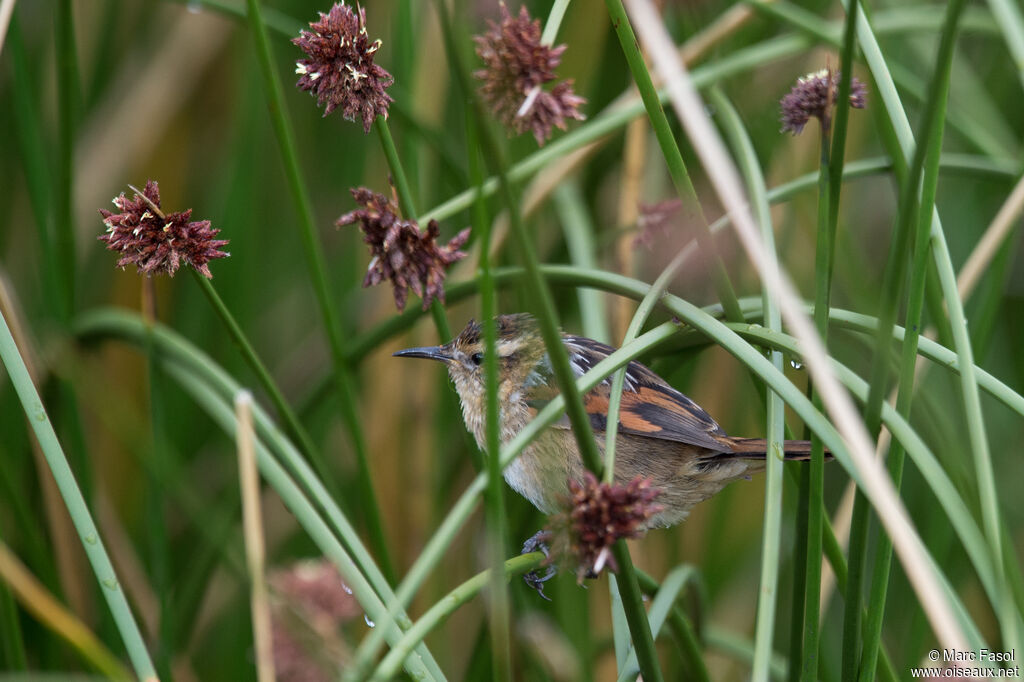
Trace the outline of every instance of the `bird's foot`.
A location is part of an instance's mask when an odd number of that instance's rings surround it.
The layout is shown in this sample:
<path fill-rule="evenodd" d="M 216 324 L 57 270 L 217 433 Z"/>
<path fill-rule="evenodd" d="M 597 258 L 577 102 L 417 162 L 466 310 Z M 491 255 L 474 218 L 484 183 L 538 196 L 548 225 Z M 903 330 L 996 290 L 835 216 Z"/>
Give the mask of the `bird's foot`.
<path fill-rule="evenodd" d="M 550 579 L 557 573 L 557 569 L 549 563 L 549 549 L 547 542 L 550 538 L 550 533 L 542 529 L 529 538 L 523 545 L 522 554 L 538 551 L 542 552 L 546 558 L 542 570 L 533 570 L 523 575 L 524 582 L 536 591 L 545 600 L 552 601 L 543 591 L 544 583 Z"/>

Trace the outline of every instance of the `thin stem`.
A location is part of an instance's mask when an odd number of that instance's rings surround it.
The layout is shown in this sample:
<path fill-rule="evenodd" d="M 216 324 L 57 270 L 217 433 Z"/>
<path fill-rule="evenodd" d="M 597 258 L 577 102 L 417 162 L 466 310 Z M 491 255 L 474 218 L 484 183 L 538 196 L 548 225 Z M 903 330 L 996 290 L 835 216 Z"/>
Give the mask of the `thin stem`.
<path fill-rule="evenodd" d="M 134 619 L 111 562 L 44 407 L 12 336 L 5 317 L 0 313 L 0 360 L 5 366 L 52 473 L 96 576 L 102 587 L 101 591 L 108 605 L 137 675 L 143 680 L 156 679 L 156 673 L 137 624 Z"/>
<path fill-rule="evenodd" d="M 636 339 L 644 325 L 670 283 L 689 255 L 689 249 L 686 246 L 660 274 L 639 304 L 621 341 L 621 345 L 625 345 Z M 609 483 L 614 480 L 615 458 L 615 447 L 619 421 L 618 419 L 625 382 L 626 367 L 614 374 L 609 400 L 605 447 L 604 480 Z"/>
<path fill-rule="evenodd" d="M 506 174 L 504 155 L 493 131 L 488 125 L 480 103 L 469 83 L 469 71 L 457 46 L 446 4 L 440 0 L 437 4 L 444 36 L 446 52 L 455 69 L 459 84 L 479 122 L 483 152 L 498 177 L 502 196 L 509 212 L 509 221 L 524 261 L 528 291 L 532 299 L 537 302 L 539 326 L 560 391 L 566 402 L 568 415 L 583 464 L 600 477 L 603 465 L 592 430 L 560 332 L 553 298 L 541 274 L 536 252 L 520 216 L 518 199 L 514 195 Z M 631 593 L 624 601 L 631 632 L 645 680 L 656 682 L 662 678 L 654 650 L 653 639 L 644 612 L 627 547 L 620 540 L 613 550 L 620 569 L 620 580 Z"/>
<path fill-rule="evenodd" d="M 325 258 L 315 230 L 310 198 L 299 165 L 294 136 L 285 105 L 282 87 L 276 71 L 266 28 L 262 18 L 259 0 L 247 0 L 248 23 L 253 37 L 271 119 L 284 165 L 288 186 L 298 214 L 300 231 L 308 269 L 325 326 L 332 357 L 336 387 L 341 405 L 343 419 L 351 439 L 356 458 L 361 505 L 370 534 L 371 542 L 385 576 L 393 576 L 393 571 L 368 462 L 367 449 L 356 402 L 354 379 L 344 356 L 340 317 L 328 283 Z"/>
<path fill-rule="evenodd" d="M 76 282 L 75 235 L 73 213 L 74 177 L 73 173 L 75 141 L 80 97 L 78 81 L 78 62 L 75 35 L 73 4 L 71 0 L 60 0 L 54 14 L 58 80 L 62 84 L 57 93 L 58 107 L 58 175 L 57 206 L 55 222 L 55 241 L 60 292 L 60 296 L 57 302 L 62 321 L 67 322 L 74 310 Z"/>
<path fill-rule="evenodd" d="M 8 585 L 27 611 L 31 613 L 41 624 L 64 640 L 82 655 L 83 660 L 105 676 L 115 680 L 128 681 L 134 678 L 117 657 L 70 611 L 48 591 L 2 540 L 0 540 L 0 581 Z M 27 667 L 23 652 L 8 652 L 20 658 L 6 670 L 26 671 Z"/>
<path fill-rule="evenodd" d="M 382 115 L 378 115 L 374 122 L 374 127 L 378 134 L 391 174 L 392 179 L 398 196 L 399 206 L 404 216 L 410 220 L 416 217 L 415 201 L 404 170 L 400 162 L 397 151 L 387 120 Z"/>
<path fill-rule="evenodd" d="M 766 452 L 765 501 L 760 584 L 755 630 L 755 647 L 752 676 L 756 680 L 767 680 L 773 648 L 781 535 L 782 509 L 783 441 L 785 428 L 785 409 L 779 394 L 769 391 L 766 414 Z M 721 125 L 729 140 L 742 171 L 756 214 L 756 218 L 769 262 L 779 267 L 766 187 L 752 142 L 735 108 L 718 88 L 711 90 L 710 101 L 721 111 Z M 762 287 L 762 307 L 767 328 L 773 332 L 781 331 L 781 318 L 779 310 L 770 296 L 767 287 Z M 781 352 L 771 352 L 771 363 L 781 373 L 783 369 L 783 357 Z"/>
<path fill-rule="evenodd" d="M 539 551 L 517 556 L 503 562 L 499 570 L 488 569 L 467 580 L 451 591 L 427 610 L 391 649 L 374 672 L 372 680 L 388 680 L 393 679 L 402 663 L 411 652 L 416 644 L 422 641 L 432 631 L 444 623 L 453 612 L 470 601 L 486 586 L 490 585 L 495 577 L 507 583 L 509 578 L 526 573 L 540 566 L 546 558 Z"/>
<path fill-rule="evenodd" d="M 260 490 L 254 445 L 255 437 L 252 420 L 252 394 L 243 389 L 237 393 L 234 400 L 236 423 L 236 445 L 239 469 L 239 484 L 241 495 L 246 556 L 250 586 L 250 600 L 254 647 L 256 651 L 256 669 L 258 682 L 273 682 L 275 678 L 273 653 L 271 643 L 271 617 L 264 569 L 265 565 L 265 547 L 260 496 Z"/>
<path fill-rule="evenodd" d="M 253 404 L 253 414 L 259 437 L 266 442 L 278 459 L 284 462 L 322 511 L 333 532 L 332 544 L 336 544 L 354 561 L 360 575 L 359 580 L 368 582 L 374 592 L 389 608 L 387 623 L 396 622 L 401 629 L 410 626 L 412 622 L 402 608 L 395 605 L 398 599 L 351 524 L 297 449 L 258 404 Z M 173 331 L 158 325 L 153 328 L 164 367 L 177 367 L 179 380 L 186 374 L 191 387 L 201 382 L 204 396 L 212 388 L 219 394 L 212 399 L 217 401 L 213 409 L 219 422 L 234 424 L 233 413 L 227 403 L 242 387 L 205 354 Z M 84 314 L 77 320 L 76 331 L 83 338 L 111 336 L 128 340 L 138 346 L 144 346 L 144 325 L 139 318 L 121 310 L 107 309 Z M 387 635 L 389 630 L 381 621 L 384 616 L 375 611 L 371 616 L 378 626 L 375 630 Z M 424 646 L 419 652 L 427 666 L 436 672 L 437 666 Z M 229 422 L 224 422 L 220 416 L 222 407 L 226 407 Z M 286 477 L 289 490 L 294 484 Z M 272 466 L 283 470 L 275 461 Z M 204 404 L 213 404 L 204 398 Z"/>
<path fill-rule="evenodd" d="M 922 189 L 919 206 L 908 219 L 916 221 L 909 297 L 906 316 L 896 411 L 905 418 L 909 417 L 914 391 L 915 368 L 928 268 L 929 235 L 938 179 L 938 169 L 943 137 L 943 125 L 937 123 L 924 128 L 933 132 L 926 139 Z M 865 630 L 864 652 L 859 679 L 863 682 L 873 682 L 875 674 L 885 608 L 892 554 L 891 542 L 886 536 L 882 536 L 876 549 L 868 614 Z M 937 121 L 942 121 L 946 110 L 953 54 L 959 18 L 966 4 L 959 0 L 948 5 L 945 26 L 941 36 L 932 86 L 936 94 L 928 99 L 934 108 L 929 114 Z M 889 455 L 889 472 L 898 488 L 902 477 L 904 449 L 900 442 L 893 442 Z"/>
<path fill-rule="evenodd" d="M 540 41 L 542 45 L 549 46 L 553 45 L 557 36 L 559 29 L 569 4 L 570 0 L 554 0 L 546 21 Z"/>
<path fill-rule="evenodd" d="M 485 410 L 486 455 L 485 459 L 488 482 L 486 500 L 489 531 L 489 548 L 491 563 L 489 625 L 494 680 L 512 680 L 509 588 L 501 570 L 506 550 L 507 524 L 504 495 L 504 482 L 498 456 L 501 446 L 501 434 L 499 392 L 499 359 L 496 349 L 496 293 L 491 262 L 492 222 L 486 221 L 477 227 L 482 230 L 479 264 L 480 276 L 480 303 L 485 351 L 484 356 L 484 369 L 486 400 Z"/>
<path fill-rule="evenodd" d="M 313 444 L 312 440 L 258 355 L 239 324 L 214 287 L 211 281 L 190 268 L 193 278 L 219 318 L 224 325 L 242 357 L 256 376 L 257 381 L 263 387 L 288 431 L 295 439 L 297 445 L 316 470 L 318 475 L 335 497 L 340 499 L 337 483 L 321 453 Z"/>
<path fill-rule="evenodd" d="M 160 370 L 156 362 L 154 328 L 157 318 L 155 279 L 143 276 L 140 280 L 142 317 L 145 325 L 145 337 L 150 419 L 150 439 L 148 455 L 156 466 L 147 470 L 146 505 L 146 522 L 153 586 L 159 601 L 158 639 L 155 657 L 161 680 L 172 681 L 171 661 L 174 653 L 174 619 L 169 540 L 164 516 L 165 510 L 165 482 L 157 472 L 169 470 L 168 461 L 164 399 Z"/>
<path fill-rule="evenodd" d="M 275 490 L 317 547 L 335 564 L 356 599 L 377 626 L 385 628 L 387 640 L 393 643 L 401 637 L 402 629 L 392 620 L 384 621 L 387 610 L 377 593 L 310 502 L 258 437 L 255 441 L 257 463 L 263 476 Z M 165 364 L 167 370 L 230 437 L 235 438 L 238 423 L 231 405 L 201 378 L 178 366 Z M 405 669 L 416 679 L 443 679 L 426 649 L 417 649 L 419 655 L 408 657 Z M 257 406 L 253 404 L 254 416 L 258 419 Z"/>
<path fill-rule="evenodd" d="M 730 319 L 737 320 L 742 319 L 734 289 L 712 238 L 708 224 L 662 105 L 629 20 L 621 0 L 604 0 L 614 29 L 649 118 L 676 189 L 683 203 L 687 221 L 697 225 L 697 239 L 702 252 L 710 264 L 717 293 Z"/>

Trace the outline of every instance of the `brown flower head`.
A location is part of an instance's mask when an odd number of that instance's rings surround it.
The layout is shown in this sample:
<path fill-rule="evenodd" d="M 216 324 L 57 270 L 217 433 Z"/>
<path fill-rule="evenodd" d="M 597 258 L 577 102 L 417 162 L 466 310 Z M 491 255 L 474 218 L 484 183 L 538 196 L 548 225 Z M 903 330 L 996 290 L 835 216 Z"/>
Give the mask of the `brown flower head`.
<path fill-rule="evenodd" d="M 650 248 L 656 236 L 668 233 L 673 222 L 682 207 L 682 201 L 677 198 L 671 198 L 652 204 L 640 203 L 637 224 L 638 233 L 634 240 L 634 245 L 643 245 Z"/>
<path fill-rule="evenodd" d="M 410 287 L 423 301 L 423 310 L 427 308 L 434 298 L 444 301 L 444 282 L 446 268 L 465 257 L 466 253 L 459 250 L 468 239 L 470 228 L 464 229 L 443 246 L 438 246 L 439 228 L 437 222 L 432 220 L 428 223 L 426 231 L 422 231 L 415 221 L 401 219 L 394 203 L 382 195 L 362 187 L 351 190 L 353 197 L 363 208 L 352 211 L 340 217 L 337 222 L 338 227 L 358 222 L 373 256 L 363 283 L 364 288 L 387 280 L 392 281 L 395 304 L 400 311 L 404 309 Z"/>
<path fill-rule="evenodd" d="M 354 619 L 361 613 L 361 609 L 333 564 L 324 558 L 300 561 L 270 574 L 267 579 L 273 597 L 271 612 L 273 652 L 277 677 L 283 682 L 325 682 L 335 678 L 340 662 L 351 656 L 349 649 L 338 631 L 341 625 Z"/>
<path fill-rule="evenodd" d="M 825 69 L 799 78 L 796 85 L 781 99 L 781 117 L 782 125 L 781 132 L 789 131 L 795 135 L 800 133 L 811 117 L 817 117 L 825 129 L 830 125 L 831 118 L 830 103 L 834 103 L 838 93 L 840 73 Z M 851 81 L 851 89 L 849 103 L 851 107 L 861 109 L 865 107 L 866 86 L 854 76 Z"/>
<path fill-rule="evenodd" d="M 642 536 L 647 527 L 646 522 L 654 515 L 663 510 L 663 506 L 653 502 L 662 491 L 651 487 L 650 480 L 639 476 L 627 484 L 612 484 L 600 482 L 591 472 L 586 471 L 582 484 L 570 479 L 568 485 L 570 494 L 568 511 L 555 519 L 555 526 L 564 526 L 567 532 L 552 534 L 557 538 L 563 538 L 568 542 L 563 551 L 571 556 L 577 567 L 576 571 L 578 579 L 599 574 L 606 564 L 618 571 L 610 548 L 617 540 Z"/>
<path fill-rule="evenodd" d="M 391 74 L 374 62 L 374 56 L 381 45 L 381 40 L 370 42 L 365 26 L 365 10 L 358 6 L 355 10 L 343 3 L 335 3 L 327 14 L 320 13 L 320 20 L 310 24 L 311 31 L 304 30 L 292 42 L 305 52 L 308 58 L 296 62 L 296 72 L 300 77 L 296 85 L 301 89 L 309 91 L 318 98 L 318 106 L 326 103 L 324 117 L 339 107 L 346 120 L 354 121 L 357 115 L 362 118 L 364 132 L 368 133 L 377 114 L 387 117 L 389 104 L 394 100 L 384 91 L 394 82 Z"/>
<path fill-rule="evenodd" d="M 116 214 L 104 209 L 99 210 L 108 231 L 98 239 L 107 243 L 107 249 L 122 254 L 117 264 L 121 268 L 134 263 L 139 273 L 148 274 L 163 272 L 173 276 L 183 261 L 208 278 L 213 277 L 207 264 L 210 260 L 226 257 L 231 254 L 218 250 L 229 241 L 214 239 L 220 230 L 211 227 L 210 221 L 190 221 L 192 210 L 166 214 L 161 211 L 158 183 L 149 179 L 141 195 L 137 191 L 131 201 L 123 193 L 113 199 L 113 203 L 121 212 Z"/>
<path fill-rule="evenodd" d="M 489 20 L 490 30 L 483 35 L 475 37 L 477 54 L 484 62 L 485 68 L 474 73 L 475 77 L 483 81 L 479 91 L 499 121 L 518 135 L 530 130 L 540 146 L 550 137 L 553 125 L 565 131 L 567 118 L 584 120 L 579 108 L 587 100 L 574 94 L 572 79 L 557 82 L 549 91 L 542 86 L 556 79 L 555 71 L 567 46 L 561 45 L 554 47 L 541 44 L 541 21 L 531 19 L 525 6 L 521 8 L 518 16 L 513 18 L 502 1 L 500 8 L 502 17 L 499 25 Z"/>

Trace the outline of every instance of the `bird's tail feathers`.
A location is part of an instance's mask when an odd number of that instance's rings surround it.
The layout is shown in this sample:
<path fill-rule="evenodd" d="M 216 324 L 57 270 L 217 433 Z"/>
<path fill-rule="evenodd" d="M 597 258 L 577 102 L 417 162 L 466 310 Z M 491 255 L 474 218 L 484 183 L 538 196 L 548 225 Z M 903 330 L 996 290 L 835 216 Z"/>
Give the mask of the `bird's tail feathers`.
<path fill-rule="evenodd" d="M 759 438 L 732 438 L 732 452 L 725 455 L 742 458 L 761 459 L 766 456 L 767 448 L 767 440 Z M 810 459 L 811 449 L 811 441 L 795 440 L 785 440 L 783 444 L 784 456 L 786 460 L 799 461 L 806 461 Z M 831 453 L 825 449 L 825 458 L 831 458 Z"/>

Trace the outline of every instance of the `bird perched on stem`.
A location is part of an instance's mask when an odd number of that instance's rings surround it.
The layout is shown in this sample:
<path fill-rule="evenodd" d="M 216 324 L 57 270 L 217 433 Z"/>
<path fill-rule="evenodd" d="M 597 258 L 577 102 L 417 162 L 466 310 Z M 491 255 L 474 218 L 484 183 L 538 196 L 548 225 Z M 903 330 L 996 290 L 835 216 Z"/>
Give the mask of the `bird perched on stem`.
<path fill-rule="evenodd" d="M 728 483 L 765 469 L 766 440 L 728 436 L 707 412 L 641 363 L 629 362 L 621 401 L 615 459 L 615 480 L 626 484 L 640 475 L 661 491 L 658 501 L 663 509 L 648 520 L 647 527 L 670 526 L 683 520 L 693 506 L 717 493 Z M 508 443 L 558 391 L 537 322 L 529 314 L 511 314 L 496 317 L 496 351 L 499 357 L 499 388 L 501 440 Z M 568 419 L 564 417 L 544 432 L 503 472 L 507 483 L 547 515 L 558 511 L 567 494 L 567 481 L 584 482 L 583 466 Z M 472 320 L 456 338 L 445 345 L 401 350 L 395 356 L 426 358 L 444 362 L 460 399 L 465 423 L 482 449 L 485 443 L 486 392 L 483 368 L 484 342 L 481 325 Z M 574 372 L 579 377 L 613 352 L 613 348 L 588 338 L 565 334 L 561 336 Z M 582 397 L 601 451 L 604 447 L 611 379 L 607 378 Z M 784 441 L 784 458 L 803 461 L 810 457 L 809 441 Z"/>

